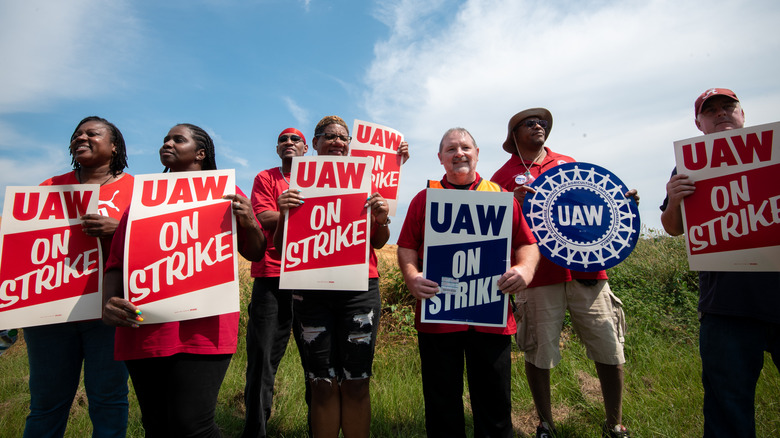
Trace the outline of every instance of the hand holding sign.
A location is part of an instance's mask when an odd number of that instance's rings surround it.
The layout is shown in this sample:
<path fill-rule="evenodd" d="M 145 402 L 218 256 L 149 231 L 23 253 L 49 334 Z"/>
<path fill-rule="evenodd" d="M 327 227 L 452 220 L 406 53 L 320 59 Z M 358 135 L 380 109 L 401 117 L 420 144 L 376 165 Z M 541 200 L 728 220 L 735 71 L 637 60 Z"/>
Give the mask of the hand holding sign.
<path fill-rule="evenodd" d="M 288 189 L 283 192 L 280 196 L 277 201 L 279 208 L 280 217 L 285 215 L 289 210 L 298 206 L 304 204 L 304 196 L 299 189 Z"/>
<path fill-rule="evenodd" d="M 371 233 L 367 207 L 381 218 L 387 215 L 387 203 L 379 194 L 368 196 L 371 185 L 370 159 L 366 158 L 331 156 L 294 157 L 291 172 L 290 189 L 279 197 L 279 209 L 281 214 L 274 238 L 275 245 L 283 255 L 280 277 L 280 287 L 284 289 L 335 290 L 365 290 L 368 279 L 368 258 Z M 305 204 L 301 189 L 306 190 L 307 196 Z"/>
<path fill-rule="evenodd" d="M 401 158 L 401 164 L 404 164 L 410 158 L 409 147 L 408 143 L 406 141 L 402 141 L 397 151 L 397 155 Z"/>
<path fill-rule="evenodd" d="M 116 270 L 109 270 L 105 275 L 104 282 L 104 286 L 109 292 L 104 295 L 109 297 L 104 303 L 102 314 L 102 320 L 106 325 L 120 327 L 129 327 L 138 328 L 137 322 L 143 322 L 142 311 L 137 307 L 124 298 L 120 297 L 122 285 L 122 275 L 120 271 Z"/>
<path fill-rule="evenodd" d="M 513 295 L 527 288 L 533 276 L 533 272 L 529 272 L 526 265 L 521 266 L 519 265 L 510 267 L 508 271 L 499 278 L 497 284 L 498 288 L 505 294 Z"/>
<path fill-rule="evenodd" d="M 411 280 L 413 281 L 407 281 L 407 286 L 414 297 L 421 300 L 430 298 L 436 295 L 439 291 L 439 285 L 434 281 L 425 278 L 421 272 Z M 400 251 L 403 248 L 399 248 Z"/>
<path fill-rule="evenodd" d="M 376 222 L 381 225 L 386 225 L 390 222 L 388 217 L 389 211 L 389 207 L 387 202 L 377 191 L 370 196 L 366 202 L 365 207 L 370 208 L 373 217 Z"/>
<path fill-rule="evenodd" d="M 369 157 L 373 159 L 371 179 L 372 183 L 372 192 L 378 192 L 384 197 L 389 208 L 389 215 L 394 216 L 397 204 L 398 190 L 401 174 L 401 165 L 409 159 L 409 146 L 401 133 L 388 127 L 355 119 L 352 133 L 356 133 L 352 143 L 350 155 L 357 157 Z"/>
<path fill-rule="evenodd" d="M 87 214 L 82 216 L 81 217 L 82 229 L 86 235 L 93 237 L 107 237 L 113 235 L 119 222 L 118 220 L 110 217 L 97 214 Z"/>
<path fill-rule="evenodd" d="M 773 136 L 780 126 L 776 123 L 712 133 L 704 136 L 674 142 L 678 175 L 672 177 L 667 186 L 669 201 L 666 211 L 674 211 L 679 204 L 682 208 L 683 229 L 679 229 L 680 221 L 668 219 L 663 223 L 670 232 L 685 232 L 691 270 L 722 271 L 780 271 L 780 190 L 775 182 L 780 165 L 780 155 Z"/>

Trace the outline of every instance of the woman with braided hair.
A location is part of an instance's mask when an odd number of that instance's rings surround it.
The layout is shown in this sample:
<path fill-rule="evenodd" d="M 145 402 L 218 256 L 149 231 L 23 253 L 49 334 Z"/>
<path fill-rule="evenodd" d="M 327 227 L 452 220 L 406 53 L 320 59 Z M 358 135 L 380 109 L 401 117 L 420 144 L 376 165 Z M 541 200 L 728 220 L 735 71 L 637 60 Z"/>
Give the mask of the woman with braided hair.
<path fill-rule="evenodd" d="M 116 333 L 115 359 L 125 361 L 140 405 L 146 437 L 220 437 L 221 433 L 214 420 L 218 393 L 237 344 L 239 312 L 182 321 L 140 325 L 135 323 L 137 307 L 123 298 L 122 273 L 127 214 L 119 224 L 104 278 L 104 300 L 103 319 L 106 324 L 117 326 Z M 159 152 L 161 162 L 165 167 L 164 172 L 183 172 L 216 169 L 213 141 L 205 131 L 195 125 L 178 124 L 169 131 Z M 239 253 L 250 261 L 259 261 L 265 253 L 265 238 L 252 210 L 251 203 L 236 186 L 236 195 L 226 195 L 232 202 L 232 210 L 238 226 L 237 237 Z"/>
<path fill-rule="evenodd" d="M 99 320 L 79 321 L 24 328 L 30 372 L 30 412 L 26 420 L 24 437 L 60 437 L 64 435 L 71 406 L 78 387 L 83 364 L 85 385 L 94 437 L 125 437 L 128 415 L 128 400 L 127 371 L 123 363 L 113 361 L 114 329 Z M 105 261 L 120 218 L 129 204 L 132 195 L 133 177 L 123 171 L 128 165 L 124 138 L 118 128 L 104 118 L 92 116 L 80 120 L 70 139 L 69 149 L 73 171 L 47 179 L 41 185 L 99 184 L 98 214 L 86 214 L 81 217 L 82 229 L 86 235 L 100 239 Z"/>

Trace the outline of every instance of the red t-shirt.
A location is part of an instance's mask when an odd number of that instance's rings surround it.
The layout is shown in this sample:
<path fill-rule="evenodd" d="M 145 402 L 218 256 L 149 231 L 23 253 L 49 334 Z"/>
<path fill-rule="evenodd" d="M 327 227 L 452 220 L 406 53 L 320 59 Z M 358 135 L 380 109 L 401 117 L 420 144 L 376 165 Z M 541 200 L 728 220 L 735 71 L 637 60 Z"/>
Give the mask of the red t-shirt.
<path fill-rule="evenodd" d="M 229 313 L 190 320 L 141 325 L 137 328 L 116 327 L 114 360 L 130 360 L 157 357 L 165 357 L 180 353 L 203 354 L 233 354 L 236 350 L 240 312 Z M 116 231 L 110 256 L 104 270 L 123 269 L 123 263 L 128 215 L 124 214 Z M 245 196 L 237 186 L 236 193 Z"/>
<path fill-rule="evenodd" d="M 120 220 L 130 203 L 132 196 L 134 178 L 130 174 L 122 173 L 118 179 L 108 184 L 99 186 L 98 214 Z M 40 184 L 41 186 L 72 185 L 80 184 L 75 174 L 75 170 L 71 172 L 48 179 Z M 101 238 L 101 243 L 104 261 L 107 260 L 111 245 L 113 236 L 109 237 Z"/>
<path fill-rule="evenodd" d="M 527 166 L 531 176 L 535 179 L 544 172 L 563 163 L 577 162 L 571 157 L 556 153 L 545 146 L 546 155 L 541 163 L 523 161 L 517 154 L 512 154 L 509 160 L 492 176 L 491 180 L 497 183 L 507 190 L 512 191 L 520 185 L 515 182 L 515 177 L 525 173 Z M 552 262 L 546 258 L 542 257 L 537 271 L 529 287 L 539 287 L 569 281 L 573 279 L 607 279 L 606 271 L 588 272 L 571 271 Z"/>
<path fill-rule="evenodd" d="M 289 182 L 290 173 L 282 175 L 281 168 L 277 167 L 262 171 L 255 176 L 250 200 L 252 205 L 255 216 L 265 211 L 279 211 L 277 200 L 282 193 L 289 188 Z M 251 277 L 277 277 L 280 275 L 281 261 L 281 255 L 274 246 L 273 241 L 273 231 L 264 230 L 267 244 L 265 256 L 260 262 L 252 262 L 251 267 Z"/>
<path fill-rule="evenodd" d="M 412 200 L 408 208 L 402 229 L 397 242 L 399 247 L 416 250 L 418 254 L 418 266 L 422 266 L 424 243 L 426 197 L 426 190 L 421 190 Z M 512 314 L 511 305 L 507 308 L 507 325 L 503 327 L 471 326 L 464 324 L 428 323 L 421 322 L 421 301 L 417 300 L 415 316 L 415 326 L 418 331 L 425 333 L 446 333 L 466 331 L 472 327 L 475 331 L 487 333 L 512 335 L 516 332 L 516 323 Z M 513 250 L 522 245 L 535 243 L 536 241 L 520 211 L 519 205 L 515 200 L 513 208 L 512 245 Z M 475 182 L 468 190 L 475 190 L 481 179 L 477 173 Z M 442 185 L 447 189 L 457 189 L 446 181 L 446 176 L 442 181 Z"/>
<path fill-rule="evenodd" d="M 280 166 L 262 171 L 255 176 L 251 200 L 255 216 L 265 211 L 279 211 L 277 200 L 282 193 L 289 188 L 290 172 L 283 175 Z M 267 243 L 267 247 L 264 259 L 259 262 L 253 262 L 251 266 L 251 277 L 279 277 L 281 268 L 281 255 L 273 244 L 273 232 L 264 229 Z M 378 278 L 377 259 L 374 248 L 369 245 L 369 278 Z M 371 236 L 374 234 L 379 225 L 374 222 L 371 227 Z"/>

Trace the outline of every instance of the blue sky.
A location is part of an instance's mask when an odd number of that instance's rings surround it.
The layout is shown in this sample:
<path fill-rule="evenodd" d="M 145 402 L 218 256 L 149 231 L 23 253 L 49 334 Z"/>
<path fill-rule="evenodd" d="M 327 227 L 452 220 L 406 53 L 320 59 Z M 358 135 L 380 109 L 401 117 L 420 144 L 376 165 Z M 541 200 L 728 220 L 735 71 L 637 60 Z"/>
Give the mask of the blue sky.
<path fill-rule="evenodd" d="M 742 100 L 748 126 L 780 120 L 780 56 L 780 3 L 772 0 L 737 1 L 655 0 L 589 1 L 455 0 L 187 0 L 155 1 L 93 0 L 0 0 L 0 185 L 32 185 L 69 170 L 68 142 L 78 120 L 91 114 L 105 117 L 119 127 L 128 143 L 130 174 L 154 173 L 162 170 L 157 153 L 169 128 L 183 121 L 203 126 L 215 138 L 218 167 L 236 169 L 238 185 L 248 194 L 256 172 L 280 164 L 274 149 L 276 135 L 287 126 L 299 127 L 309 139 L 318 120 L 325 115 L 340 114 L 351 128 L 354 118 L 380 123 L 405 133 L 413 158 L 404 166 L 398 219 L 391 225 L 395 241 L 407 204 L 428 178 L 439 179 L 443 171 L 436 157 L 438 142 L 444 130 L 457 125 L 471 130 L 480 148 L 479 172 L 488 179 L 509 156 L 501 149 L 509 117 L 523 109 L 540 106 L 550 109 L 556 122 L 547 143 L 555 151 L 608 168 L 640 193 L 642 221 L 650 228 L 660 229 L 659 208 L 673 163 L 673 141 L 700 135 L 693 122 L 693 100 L 708 87 L 731 87 Z"/>

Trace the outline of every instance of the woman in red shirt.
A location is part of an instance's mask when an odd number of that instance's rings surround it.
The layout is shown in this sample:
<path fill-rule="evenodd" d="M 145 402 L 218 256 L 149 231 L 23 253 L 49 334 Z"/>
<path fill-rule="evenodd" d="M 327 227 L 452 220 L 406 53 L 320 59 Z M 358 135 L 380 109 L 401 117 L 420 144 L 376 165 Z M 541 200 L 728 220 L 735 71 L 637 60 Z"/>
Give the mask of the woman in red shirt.
<path fill-rule="evenodd" d="M 143 426 L 147 437 L 213 437 L 222 436 L 214 420 L 218 392 L 237 344 L 239 312 L 182 321 L 140 325 L 135 323 L 137 307 L 123 297 L 122 273 L 127 214 L 120 223 L 104 278 L 104 299 L 103 320 L 108 324 L 117 326 L 115 358 L 126 362 L 141 409 Z M 216 169 L 213 141 L 204 130 L 194 125 L 180 124 L 170 130 L 160 150 L 160 159 L 166 171 L 179 172 Z M 251 202 L 237 189 L 236 195 L 226 195 L 232 202 L 232 210 L 238 225 L 238 251 L 249 261 L 258 261 L 263 257 L 266 244 L 261 228 L 252 211 Z"/>
<path fill-rule="evenodd" d="M 85 388 L 89 404 L 89 413 L 95 436 L 125 436 L 128 416 L 128 400 L 127 371 L 124 363 L 115 361 L 113 357 L 115 329 L 98 320 L 92 320 L 28 327 L 23 330 L 26 341 L 30 372 L 30 411 L 25 424 L 24 437 L 64 436 L 70 408 L 78 387 L 83 362 Z M 71 136 L 69 149 L 73 171 L 47 179 L 40 185 L 98 184 L 99 188 L 98 214 L 88 214 L 81 217 L 83 233 L 100 239 L 105 260 L 120 218 L 129 204 L 132 195 L 133 177 L 123 171 L 128 165 L 124 138 L 117 127 L 103 118 L 92 116 L 81 120 Z"/>

